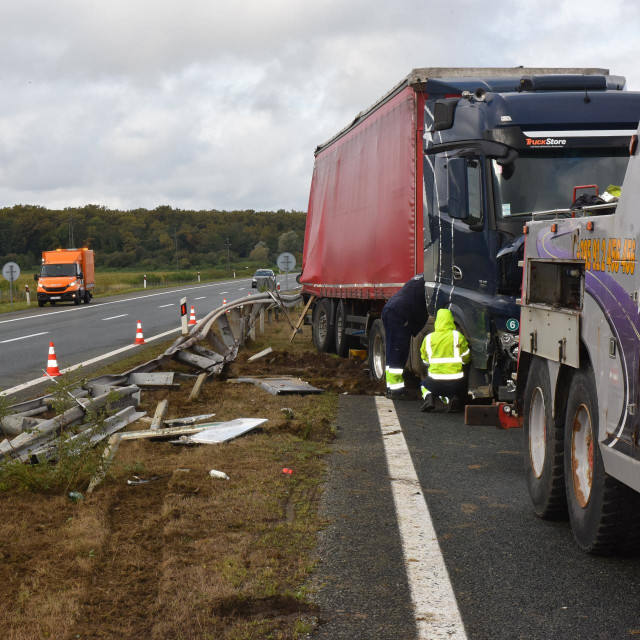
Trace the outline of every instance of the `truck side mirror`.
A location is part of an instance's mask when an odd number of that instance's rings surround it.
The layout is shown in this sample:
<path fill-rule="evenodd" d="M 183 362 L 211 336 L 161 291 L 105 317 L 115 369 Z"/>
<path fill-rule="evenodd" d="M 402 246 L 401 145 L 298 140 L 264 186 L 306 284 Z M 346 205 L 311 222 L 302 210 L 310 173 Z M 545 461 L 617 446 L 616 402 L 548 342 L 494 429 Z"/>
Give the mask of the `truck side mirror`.
<path fill-rule="evenodd" d="M 39 280 L 39 276 L 38 274 L 34 274 L 34 281 L 38 281 Z"/>
<path fill-rule="evenodd" d="M 465 158 L 453 158 L 448 161 L 448 183 L 447 206 L 447 212 L 450 218 L 463 220 L 468 217 L 467 204 L 467 194 L 466 171 L 467 164 Z"/>

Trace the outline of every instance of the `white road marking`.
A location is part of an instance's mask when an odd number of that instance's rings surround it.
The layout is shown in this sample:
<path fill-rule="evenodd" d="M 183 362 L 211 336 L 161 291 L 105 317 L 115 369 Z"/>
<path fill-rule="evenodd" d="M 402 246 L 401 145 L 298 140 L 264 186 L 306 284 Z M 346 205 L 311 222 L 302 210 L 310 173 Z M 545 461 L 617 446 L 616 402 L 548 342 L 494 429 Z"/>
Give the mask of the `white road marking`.
<path fill-rule="evenodd" d="M 171 306 L 175 306 L 175 303 L 170 303 L 168 304 L 161 305 L 157 308 L 163 308 Z"/>
<path fill-rule="evenodd" d="M 228 293 L 227 291 L 223 291 L 219 293 L 221 294 L 219 295 L 228 294 Z"/>
<path fill-rule="evenodd" d="M 193 299 L 195 300 L 205 299 L 207 297 L 205 296 L 200 296 L 202 297 L 197 297 Z"/>
<path fill-rule="evenodd" d="M 0 341 L 0 344 L 5 343 L 26 339 L 37 336 L 48 334 L 50 332 L 44 331 L 46 332 L 42 332 L 38 333 L 11 339 L 4 340 Z"/>
<path fill-rule="evenodd" d="M 72 308 L 55 311 L 51 311 L 45 314 L 38 314 L 20 317 L 7 320 L 0 320 L 0 324 L 12 322 L 23 321 L 40 318 L 47 316 L 72 312 L 85 312 L 100 308 L 107 305 L 127 303 L 128 302 L 153 297 L 180 293 L 187 291 L 217 286 L 225 286 L 231 284 L 236 284 L 244 280 L 237 280 L 235 281 L 215 283 L 162 292 L 127 298 L 120 300 L 108 302 L 102 302 L 92 305 L 73 306 Z"/>
<path fill-rule="evenodd" d="M 141 345 L 131 344 L 121 348 L 85 361 L 60 370 L 62 374 L 70 372 L 83 366 L 87 366 L 137 347 Z M 0 392 L 0 396 L 9 395 L 20 391 L 43 382 L 47 382 L 46 378 L 40 377 L 22 384 Z M 176 328 L 145 339 L 146 343 L 163 338 L 173 333 L 180 331 L 180 328 Z"/>
<path fill-rule="evenodd" d="M 466 634 L 456 599 L 424 496 L 392 401 L 379 395 L 375 400 L 381 429 L 399 529 L 419 640 L 455 639 L 466 640 Z"/>
<path fill-rule="evenodd" d="M 240 288 L 239 287 L 238 291 L 241 291 L 245 289 L 244 287 Z"/>
<path fill-rule="evenodd" d="M 128 316 L 130 314 L 120 314 L 122 315 L 118 315 L 110 317 L 104 318 L 102 319 L 103 321 L 115 319 Z"/>

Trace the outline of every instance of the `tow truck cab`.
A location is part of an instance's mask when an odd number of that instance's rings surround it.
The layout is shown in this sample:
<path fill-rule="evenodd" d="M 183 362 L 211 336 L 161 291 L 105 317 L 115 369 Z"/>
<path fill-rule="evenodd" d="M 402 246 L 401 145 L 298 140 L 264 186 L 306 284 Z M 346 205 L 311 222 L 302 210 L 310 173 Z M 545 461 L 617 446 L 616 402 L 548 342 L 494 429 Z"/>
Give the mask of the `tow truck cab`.
<path fill-rule="evenodd" d="M 34 274 L 34 280 L 38 281 L 37 292 L 38 303 L 41 308 L 48 301 L 52 306 L 59 302 L 70 301 L 77 305 L 81 302 L 90 303 L 94 286 L 94 255 L 92 250 L 85 248 L 81 249 L 58 249 L 54 251 L 44 251 L 42 255 L 42 265 L 40 274 Z"/>
<path fill-rule="evenodd" d="M 520 310 L 517 303 L 522 283 L 523 227 L 534 211 L 554 214 L 555 210 L 570 207 L 577 194 L 587 191 L 601 193 L 610 185 L 622 185 L 629 158 L 628 147 L 640 119 L 640 93 L 625 91 L 625 79 L 619 76 L 599 75 L 554 75 L 550 76 L 436 79 L 426 82 L 424 161 L 424 267 L 428 307 L 431 316 L 441 307 L 448 306 L 470 344 L 473 358 L 468 388 L 473 396 L 512 400 L 516 390 L 511 376 L 517 365 Z"/>

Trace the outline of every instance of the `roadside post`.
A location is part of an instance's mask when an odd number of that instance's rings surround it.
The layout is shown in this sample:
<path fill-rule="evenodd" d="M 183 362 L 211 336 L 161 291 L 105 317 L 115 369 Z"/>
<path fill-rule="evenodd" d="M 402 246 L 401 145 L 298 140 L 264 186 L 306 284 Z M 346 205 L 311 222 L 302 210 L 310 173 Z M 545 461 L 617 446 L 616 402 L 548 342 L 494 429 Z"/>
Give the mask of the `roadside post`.
<path fill-rule="evenodd" d="M 198 271 L 197 274 L 197 280 L 199 284 L 201 282 L 201 278 L 200 271 Z"/>
<path fill-rule="evenodd" d="M 288 252 L 283 252 L 278 256 L 277 261 L 277 265 L 280 270 L 285 272 L 285 290 L 288 290 L 288 274 L 296 265 L 296 261 L 295 257 L 292 253 Z"/>
<path fill-rule="evenodd" d="M 4 278 L 9 281 L 10 289 L 10 303 L 13 308 L 13 282 L 19 278 L 20 274 L 20 269 L 17 263 L 13 262 L 6 262 L 2 269 L 2 273 Z"/>
<path fill-rule="evenodd" d="M 187 303 L 187 297 L 180 299 L 181 326 L 182 335 L 188 335 Z"/>
<path fill-rule="evenodd" d="M 27 306 L 28 304 L 30 307 L 31 302 L 30 297 L 30 292 L 28 284 L 25 284 L 25 290 Z"/>
<path fill-rule="evenodd" d="M 143 276 L 143 288 L 146 289 L 147 287 L 147 278 L 145 273 Z"/>

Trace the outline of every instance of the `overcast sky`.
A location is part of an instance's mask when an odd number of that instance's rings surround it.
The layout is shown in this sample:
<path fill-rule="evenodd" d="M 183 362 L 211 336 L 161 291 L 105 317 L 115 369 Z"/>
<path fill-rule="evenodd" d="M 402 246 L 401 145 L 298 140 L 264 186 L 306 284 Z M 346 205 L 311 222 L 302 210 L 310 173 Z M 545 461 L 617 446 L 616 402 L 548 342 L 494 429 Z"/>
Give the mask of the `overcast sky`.
<path fill-rule="evenodd" d="M 114 208 L 153 207 L 164 204 L 182 208 L 209 209 L 306 210 L 315 149 L 417 66 L 567 66 L 608 68 L 615 74 L 626 76 L 628 89 L 640 89 L 640 4 L 633 0 L 586 0 L 566 2 L 559 0 L 314 0 L 3 0 L 0 15 L 0 206 L 31 203 L 54 208 L 92 203 Z"/>

